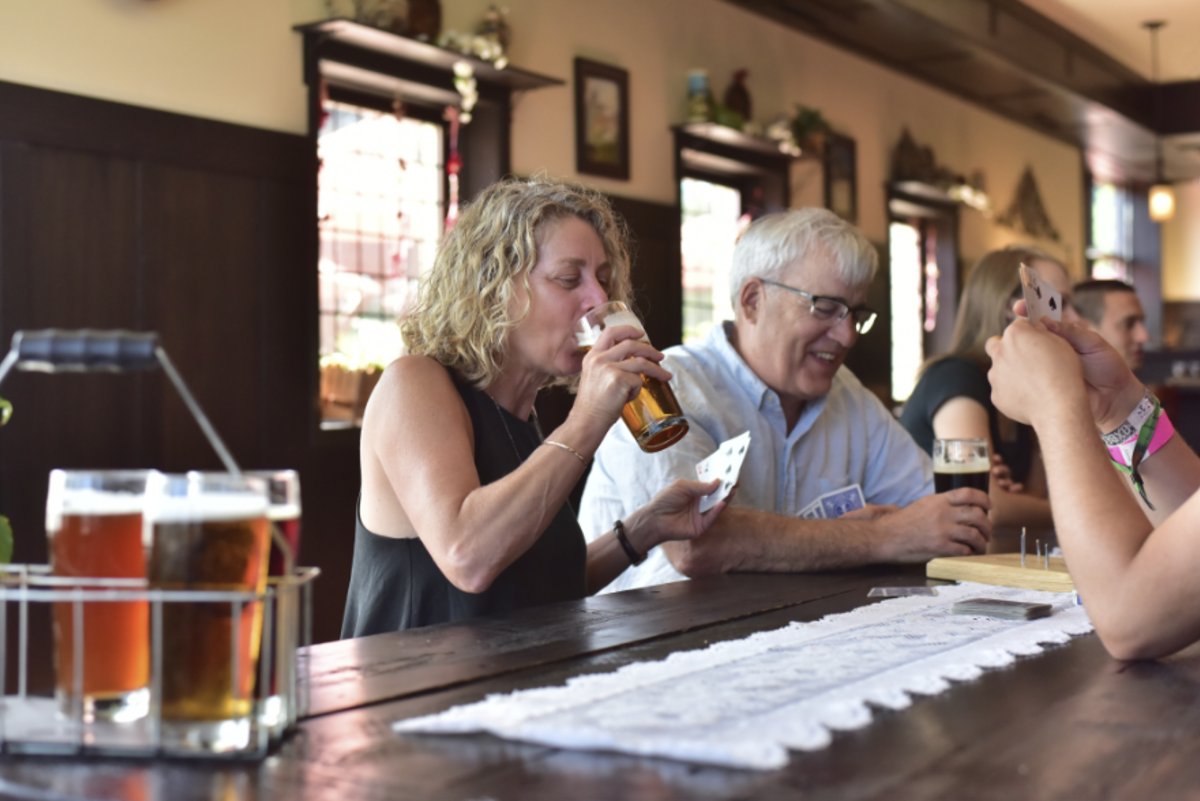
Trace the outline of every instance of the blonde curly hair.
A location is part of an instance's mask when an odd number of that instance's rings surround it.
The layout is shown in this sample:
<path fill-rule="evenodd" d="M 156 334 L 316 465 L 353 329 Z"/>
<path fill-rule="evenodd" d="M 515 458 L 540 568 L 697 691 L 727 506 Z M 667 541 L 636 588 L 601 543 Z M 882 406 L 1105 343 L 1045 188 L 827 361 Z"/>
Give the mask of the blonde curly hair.
<path fill-rule="evenodd" d="M 422 277 L 415 307 L 401 322 L 401 334 L 408 353 L 431 357 L 477 388 L 484 389 L 501 373 L 509 332 L 529 313 L 529 303 L 516 315 L 509 314 L 518 275 L 528 291 L 529 273 L 538 260 L 540 237 L 548 224 L 572 215 L 591 225 L 599 235 L 611 268 L 608 299 L 628 302 L 630 262 L 627 228 L 601 194 L 540 176 L 529 180 L 505 180 L 486 188 L 463 212 L 441 244 L 431 271 Z M 559 379 L 549 383 L 572 384 L 572 379 Z"/>

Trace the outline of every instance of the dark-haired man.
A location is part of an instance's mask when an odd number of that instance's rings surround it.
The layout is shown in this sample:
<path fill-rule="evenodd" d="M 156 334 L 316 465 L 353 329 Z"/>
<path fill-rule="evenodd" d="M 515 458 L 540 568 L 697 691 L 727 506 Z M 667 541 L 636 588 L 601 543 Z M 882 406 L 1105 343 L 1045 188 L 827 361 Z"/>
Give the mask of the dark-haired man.
<path fill-rule="evenodd" d="M 1145 317 L 1141 304 L 1133 287 L 1120 280 L 1089 280 L 1076 285 L 1074 292 L 1074 306 L 1087 325 L 1098 333 L 1122 355 L 1131 369 L 1136 370 L 1142 365 L 1144 358 L 1144 345 L 1150 338 L 1144 323 Z"/>

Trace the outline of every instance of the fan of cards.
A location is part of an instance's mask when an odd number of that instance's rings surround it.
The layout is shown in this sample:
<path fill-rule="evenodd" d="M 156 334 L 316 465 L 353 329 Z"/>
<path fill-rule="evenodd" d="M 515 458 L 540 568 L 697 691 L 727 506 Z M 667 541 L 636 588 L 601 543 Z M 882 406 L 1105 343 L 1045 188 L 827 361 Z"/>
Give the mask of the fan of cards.
<path fill-rule="evenodd" d="M 748 431 L 722 443 L 716 451 L 697 464 L 696 470 L 699 480 L 705 482 L 720 478 L 722 483 L 717 490 L 701 499 L 699 510 L 703 514 L 728 496 L 737 482 L 741 467 L 750 443 L 751 436 Z"/>
<path fill-rule="evenodd" d="M 800 511 L 799 517 L 806 519 L 835 519 L 847 513 L 865 507 L 865 501 L 860 485 L 855 484 L 823 494 Z"/>
<path fill-rule="evenodd" d="M 1036 323 L 1043 317 L 1048 317 L 1055 321 L 1061 321 L 1062 297 L 1049 283 L 1042 281 L 1036 269 L 1022 263 L 1019 269 L 1029 323 Z"/>
<path fill-rule="evenodd" d="M 1049 616 L 1051 612 L 1051 605 L 1043 603 L 1034 603 L 988 598 L 974 598 L 956 602 L 952 605 L 952 613 L 966 615 L 980 615 L 1012 620 L 1030 620 Z"/>

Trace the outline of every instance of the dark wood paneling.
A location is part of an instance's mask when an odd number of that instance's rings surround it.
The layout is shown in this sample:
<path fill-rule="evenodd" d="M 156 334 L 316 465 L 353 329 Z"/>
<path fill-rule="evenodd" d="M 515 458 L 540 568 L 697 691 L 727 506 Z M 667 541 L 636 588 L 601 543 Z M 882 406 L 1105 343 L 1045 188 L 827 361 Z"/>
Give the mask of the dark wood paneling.
<path fill-rule="evenodd" d="M 41 89 L 0 81 L 0 141 L 24 142 L 123 158 L 189 166 L 202 170 L 245 175 L 307 185 L 315 168 L 316 152 L 303 137 Z"/>
<path fill-rule="evenodd" d="M 154 330 L 239 463 L 246 468 L 297 468 L 301 475 L 304 509 L 303 560 L 325 571 L 315 588 L 315 640 L 335 639 L 339 633 L 352 553 L 354 503 L 358 490 L 357 435 L 321 438 L 316 418 L 316 160 L 312 139 L 0 83 L 0 340 L 5 350 L 14 330 L 58 326 Z M 45 562 L 44 511 L 47 472 L 52 468 L 151 467 L 172 470 L 219 468 L 221 464 L 165 377 L 158 372 L 133 375 L 71 375 L 11 374 L 0 392 L 17 407 L 12 423 L 0 432 L 0 510 L 14 521 L 18 561 Z"/>

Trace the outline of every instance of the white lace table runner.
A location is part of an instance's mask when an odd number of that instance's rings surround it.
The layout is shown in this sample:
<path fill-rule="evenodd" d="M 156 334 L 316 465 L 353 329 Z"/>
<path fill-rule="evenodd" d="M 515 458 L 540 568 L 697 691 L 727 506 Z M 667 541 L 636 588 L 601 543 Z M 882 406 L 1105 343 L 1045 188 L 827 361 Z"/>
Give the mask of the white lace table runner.
<path fill-rule="evenodd" d="M 967 583 L 937 588 L 940 595 L 895 598 L 809 623 L 794 622 L 783 628 L 693 651 L 676 653 L 661 661 L 630 664 L 612 673 L 578 676 L 559 686 L 489 696 L 484 701 L 394 723 L 396 732 L 448 734 L 487 731 L 503 737 L 564 748 L 608 750 L 744 768 L 775 769 L 788 762 L 788 749 L 817 750 L 829 744 L 832 730 L 863 728 L 872 719 L 871 704 L 898 710 L 910 706 L 910 693 L 933 695 L 948 689 L 950 680 L 972 680 L 986 669 L 1009 665 L 1017 656 L 1041 653 L 1043 643 L 1061 643 L 1092 630 L 1093 626 L 1071 595 Z M 1053 604 L 1053 615 L 1031 622 L 951 614 L 954 601 L 978 596 Z"/>

